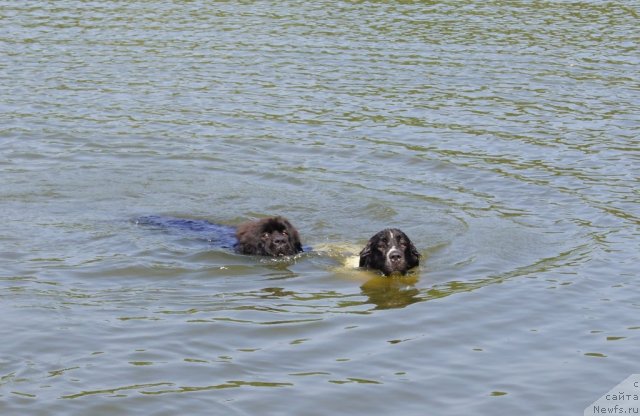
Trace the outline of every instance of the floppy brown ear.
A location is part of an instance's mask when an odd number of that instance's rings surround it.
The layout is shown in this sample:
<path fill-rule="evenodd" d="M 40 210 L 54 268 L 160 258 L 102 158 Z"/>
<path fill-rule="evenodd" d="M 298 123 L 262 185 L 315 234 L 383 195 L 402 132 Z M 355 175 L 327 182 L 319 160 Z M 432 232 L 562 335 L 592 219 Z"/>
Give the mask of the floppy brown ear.
<path fill-rule="evenodd" d="M 286 219 L 282 217 L 282 222 L 285 226 L 287 233 L 288 231 L 290 241 L 296 253 L 304 252 L 301 242 L 300 235 L 297 229 Z"/>
<path fill-rule="evenodd" d="M 291 236 L 293 238 L 293 242 L 294 250 L 298 253 L 305 251 L 303 250 L 301 242 L 298 231 L 295 229 L 293 229 L 293 232 Z"/>
<path fill-rule="evenodd" d="M 360 258 L 359 263 L 359 267 L 364 267 L 368 265 L 368 261 L 371 254 L 371 241 L 369 241 L 359 254 Z"/>

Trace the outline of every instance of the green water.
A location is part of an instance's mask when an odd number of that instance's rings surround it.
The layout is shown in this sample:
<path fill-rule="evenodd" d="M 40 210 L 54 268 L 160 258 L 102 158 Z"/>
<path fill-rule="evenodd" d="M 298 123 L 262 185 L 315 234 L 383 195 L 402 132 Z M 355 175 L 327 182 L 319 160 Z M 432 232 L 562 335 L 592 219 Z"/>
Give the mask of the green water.
<path fill-rule="evenodd" d="M 205 415 L 361 415 L 575 415 L 638 369 L 640 334 L 638 266 L 640 258 L 640 154 L 640 5 L 636 2 L 557 1 L 165 2 L 0 1 L 0 340 L 0 414 L 5 415 Z M 214 249 L 198 238 L 139 227 L 130 220 L 140 215 L 172 215 L 232 224 L 273 213 L 289 217 L 313 251 L 285 260 L 258 259 Z M 349 261 L 376 231 L 391 226 L 401 228 L 411 237 L 425 259 L 417 271 L 405 279 L 387 279 L 350 267 Z"/>

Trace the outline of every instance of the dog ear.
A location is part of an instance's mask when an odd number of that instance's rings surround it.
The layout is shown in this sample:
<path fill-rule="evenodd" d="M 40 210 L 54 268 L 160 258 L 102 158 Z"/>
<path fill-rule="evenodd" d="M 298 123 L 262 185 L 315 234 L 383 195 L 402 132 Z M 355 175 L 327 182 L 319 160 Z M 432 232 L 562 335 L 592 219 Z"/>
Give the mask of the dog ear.
<path fill-rule="evenodd" d="M 284 222 L 286 226 L 286 230 L 289 235 L 289 240 L 295 252 L 296 253 L 300 253 L 304 251 L 301 242 L 299 233 L 295 227 L 291 223 L 285 219 Z"/>
<path fill-rule="evenodd" d="M 240 242 L 235 245 L 235 247 L 236 251 L 242 254 L 252 255 L 256 254 L 256 249 L 254 245 L 245 243 L 244 242 Z"/>
<path fill-rule="evenodd" d="M 359 254 L 360 258 L 359 263 L 359 267 L 363 267 L 368 266 L 371 253 L 371 247 L 372 243 L 370 239 L 367 244 L 362 250 Z"/>
<path fill-rule="evenodd" d="M 292 244 L 295 251 L 295 253 L 300 253 L 304 251 L 300 240 L 299 234 L 297 230 L 293 229 L 293 233 L 290 234 L 290 238 L 293 240 L 293 244 Z"/>
<path fill-rule="evenodd" d="M 410 267 L 414 267 L 419 265 L 419 260 L 421 256 L 421 255 L 418 251 L 413 243 L 414 242 L 409 241 L 409 246 L 408 248 L 412 262 L 410 263 L 414 264 Z"/>

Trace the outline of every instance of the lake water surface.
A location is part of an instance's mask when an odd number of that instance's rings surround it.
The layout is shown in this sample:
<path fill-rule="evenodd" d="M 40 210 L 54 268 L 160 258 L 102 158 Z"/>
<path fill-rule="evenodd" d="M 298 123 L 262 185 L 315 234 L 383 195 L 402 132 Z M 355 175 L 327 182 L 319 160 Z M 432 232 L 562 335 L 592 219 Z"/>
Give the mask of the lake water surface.
<path fill-rule="evenodd" d="M 68 1 L 0 1 L 0 361 L 0 415 L 329 415 L 575 415 L 632 373 L 640 373 L 640 192 L 640 5 L 635 1 L 396 1 L 340 2 Z M 313 250 L 286 260 L 259 259 L 216 249 L 201 237 L 138 226 L 133 219 L 142 215 L 168 215 L 232 225 L 273 213 L 288 216 Z M 349 261 L 375 232 L 390 225 L 405 230 L 424 256 L 420 268 L 405 278 L 388 279 L 351 267 Z"/>

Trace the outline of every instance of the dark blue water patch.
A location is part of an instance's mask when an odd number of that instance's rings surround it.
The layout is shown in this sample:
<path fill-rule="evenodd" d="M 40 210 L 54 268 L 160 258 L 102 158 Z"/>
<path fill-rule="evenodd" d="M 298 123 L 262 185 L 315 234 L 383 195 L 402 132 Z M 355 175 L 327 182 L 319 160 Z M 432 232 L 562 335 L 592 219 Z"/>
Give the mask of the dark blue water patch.
<path fill-rule="evenodd" d="M 213 223 L 206 220 L 181 218 L 166 216 L 151 215 L 139 217 L 134 220 L 136 224 L 179 234 L 196 239 L 206 240 L 212 246 L 216 248 L 233 250 L 237 244 L 237 240 L 235 235 L 236 227 L 228 225 Z"/>

